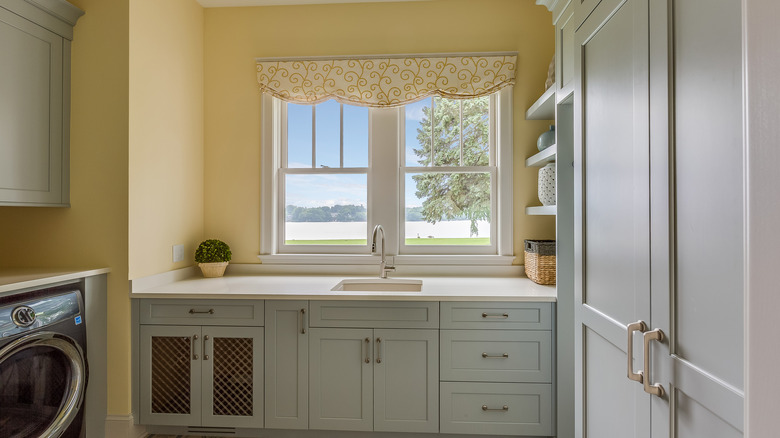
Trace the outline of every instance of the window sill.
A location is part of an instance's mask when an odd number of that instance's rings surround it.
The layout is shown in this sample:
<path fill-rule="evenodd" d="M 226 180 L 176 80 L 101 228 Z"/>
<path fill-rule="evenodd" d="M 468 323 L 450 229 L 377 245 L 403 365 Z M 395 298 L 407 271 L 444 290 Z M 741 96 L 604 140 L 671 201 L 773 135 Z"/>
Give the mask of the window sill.
<path fill-rule="evenodd" d="M 514 265 L 515 256 L 443 255 L 403 255 L 386 257 L 388 265 L 395 266 L 396 270 L 391 276 L 426 275 L 508 277 L 524 275 L 523 265 Z M 379 255 L 319 255 L 297 254 L 258 255 L 262 264 L 254 266 L 266 273 L 314 275 L 374 275 L 378 272 Z"/>

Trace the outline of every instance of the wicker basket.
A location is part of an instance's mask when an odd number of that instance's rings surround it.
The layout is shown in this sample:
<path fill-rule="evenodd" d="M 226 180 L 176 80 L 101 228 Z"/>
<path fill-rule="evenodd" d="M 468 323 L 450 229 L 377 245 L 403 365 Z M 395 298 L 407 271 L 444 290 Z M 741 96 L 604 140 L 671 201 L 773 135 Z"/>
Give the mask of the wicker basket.
<path fill-rule="evenodd" d="M 556 284 L 556 244 L 555 240 L 525 240 L 525 270 L 527 277 L 537 284 L 548 285 L 552 285 Z"/>
<path fill-rule="evenodd" d="M 213 263 L 199 263 L 198 265 L 200 268 L 204 277 L 210 278 L 217 277 L 222 277 L 224 273 L 229 262 L 217 262 Z"/>

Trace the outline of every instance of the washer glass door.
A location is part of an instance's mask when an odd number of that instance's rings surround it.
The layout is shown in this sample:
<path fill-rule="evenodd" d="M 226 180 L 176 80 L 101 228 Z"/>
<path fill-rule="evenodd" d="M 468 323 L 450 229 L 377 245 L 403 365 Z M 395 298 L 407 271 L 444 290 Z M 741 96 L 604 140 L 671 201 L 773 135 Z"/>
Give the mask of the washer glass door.
<path fill-rule="evenodd" d="M 14 340 L 0 349 L 0 437 L 53 437 L 70 436 L 72 432 L 65 433 L 69 426 L 76 418 L 80 418 L 80 408 L 83 398 L 85 382 L 85 363 L 81 351 L 66 336 L 41 332 Z M 74 436 L 78 436 L 77 430 Z"/>

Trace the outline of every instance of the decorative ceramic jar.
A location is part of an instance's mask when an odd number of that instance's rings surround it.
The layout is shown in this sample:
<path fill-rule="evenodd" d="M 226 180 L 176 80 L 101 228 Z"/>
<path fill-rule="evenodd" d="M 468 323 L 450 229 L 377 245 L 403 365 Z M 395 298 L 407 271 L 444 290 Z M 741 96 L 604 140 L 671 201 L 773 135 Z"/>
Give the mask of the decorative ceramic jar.
<path fill-rule="evenodd" d="M 539 151 L 541 151 L 554 144 L 555 144 L 555 126 L 550 124 L 550 129 L 539 136 L 537 142 L 537 147 Z"/>
<path fill-rule="evenodd" d="M 540 169 L 538 173 L 538 197 L 543 206 L 556 205 L 556 176 L 555 163 L 550 163 Z"/>

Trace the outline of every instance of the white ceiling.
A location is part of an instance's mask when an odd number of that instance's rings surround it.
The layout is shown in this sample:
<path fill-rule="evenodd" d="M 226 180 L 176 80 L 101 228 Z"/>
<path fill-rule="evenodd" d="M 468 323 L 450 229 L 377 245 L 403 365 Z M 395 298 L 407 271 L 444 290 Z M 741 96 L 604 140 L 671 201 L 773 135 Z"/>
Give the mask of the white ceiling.
<path fill-rule="evenodd" d="M 213 7 L 233 7 L 256 6 L 287 5 L 318 4 L 353 3 L 395 2 L 402 1 L 430 1 L 428 0 L 196 0 L 204 7 L 210 8 Z"/>

